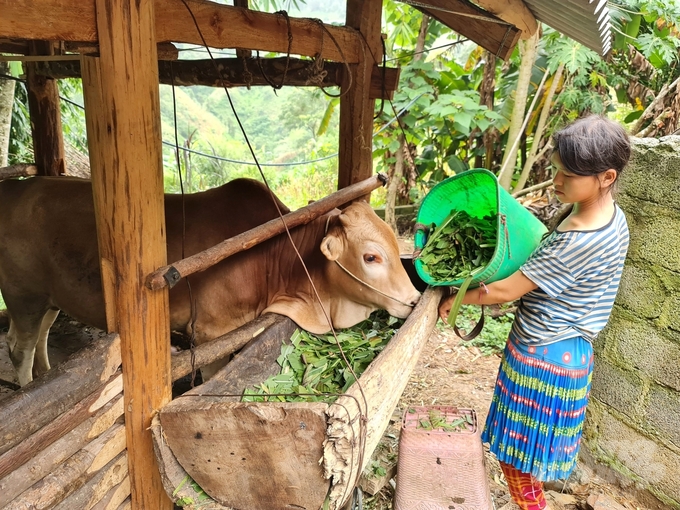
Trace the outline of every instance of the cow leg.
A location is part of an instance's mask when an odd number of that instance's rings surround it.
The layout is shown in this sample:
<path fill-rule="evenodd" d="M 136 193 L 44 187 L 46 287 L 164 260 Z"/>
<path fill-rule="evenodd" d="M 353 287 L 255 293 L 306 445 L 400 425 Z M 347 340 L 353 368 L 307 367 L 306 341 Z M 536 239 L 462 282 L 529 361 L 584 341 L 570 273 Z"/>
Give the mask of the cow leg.
<path fill-rule="evenodd" d="M 43 325 L 43 320 L 49 312 L 52 322 L 46 321 L 45 323 L 51 325 L 56 316 L 45 303 L 39 303 L 34 299 L 16 300 L 11 296 L 4 296 L 10 316 L 10 327 L 6 337 L 10 351 L 10 358 L 15 369 L 20 386 L 24 386 L 33 380 L 33 369 L 36 347 L 40 340 L 40 336 Z M 45 335 L 45 347 L 41 346 L 42 355 L 46 360 L 46 333 Z M 44 369 L 45 361 L 41 358 L 39 369 Z M 16 312 L 21 309 L 21 313 Z"/>
<path fill-rule="evenodd" d="M 32 381 L 32 371 L 37 337 L 29 331 L 22 331 L 17 325 L 15 321 L 11 319 L 7 337 L 10 353 L 10 358 L 17 374 L 18 381 L 20 386 L 24 386 Z"/>
<path fill-rule="evenodd" d="M 50 309 L 44 316 L 41 323 L 37 341 L 32 372 L 33 378 L 37 378 L 49 370 L 50 366 L 47 347 L 47 342 L 50 329 L 59 314 L 59 309 Z"/>

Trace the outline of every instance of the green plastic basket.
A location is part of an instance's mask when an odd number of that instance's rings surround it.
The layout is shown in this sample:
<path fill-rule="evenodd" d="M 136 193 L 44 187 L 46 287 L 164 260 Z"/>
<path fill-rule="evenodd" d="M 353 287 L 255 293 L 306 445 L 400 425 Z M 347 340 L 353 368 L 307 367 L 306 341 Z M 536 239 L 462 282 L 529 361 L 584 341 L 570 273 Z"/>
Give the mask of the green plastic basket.
<path fill-rule="evenodd" d="M 488 283 L 505 278 L 517 271 L 538 246 L 547 229 L 540 221 L 500 186 L 494 174 L 485 169 L 471 169 L 440 182 L 426 195 L 419 209 L 416 220 L 415 244 L 416 254 L 423 248 L 427 240 L 428 227 L 434 224 L 438 226 L 448 217 L 452 209 L 463 210 L 472 216 L 479 218 L 490 215 L 497 216 L 497 245 L 491 261 L 471 280 L 470 288 L 478 287 L 480 282 Z M 445 281 L 435 279 L 427 273 L 418 257 L 414 255 L 414 264 L 419 277 L 426 283 L 433 286 L 447 286 L 460 287 L 464 279 Z"/>

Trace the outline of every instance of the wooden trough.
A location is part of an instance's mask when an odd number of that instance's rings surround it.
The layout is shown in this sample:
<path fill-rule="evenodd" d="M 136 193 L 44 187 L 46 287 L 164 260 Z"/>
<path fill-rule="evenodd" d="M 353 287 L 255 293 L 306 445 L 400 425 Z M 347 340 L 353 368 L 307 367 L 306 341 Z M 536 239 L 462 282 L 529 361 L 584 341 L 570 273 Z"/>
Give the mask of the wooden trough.
<path fill-rule="evenodd" d="M 423 347 L 436 322 L 441 290 L 428 289 L 415 309 L 387 346 L 355 383 L 333 403 L 306 403 L 240 402 L 239 394 L 247 387 L 257 384 L 278 371 L 276 361 L 283 339 L 288 339 L 296 326 L 288 319 L 281 318 L 246 346 L 240 354 L 210 381 L 190 391 L 163 407 L 152 423 L 155 450 L 165 489 L 175 502 L 194 508 L 231 508 L 255 510 L 272 510 L 298 508 L 317 510 L 328 500 L 330 510 L 340 508 L 346 502 L 384 432 Z"/>

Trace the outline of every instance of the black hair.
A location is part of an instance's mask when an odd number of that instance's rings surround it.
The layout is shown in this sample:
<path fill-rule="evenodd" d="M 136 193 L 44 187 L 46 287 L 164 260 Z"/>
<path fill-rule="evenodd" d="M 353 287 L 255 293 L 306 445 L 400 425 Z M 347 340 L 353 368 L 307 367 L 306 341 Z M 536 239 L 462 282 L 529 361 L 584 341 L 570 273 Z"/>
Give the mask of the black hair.
<path fill-rule="evenodd" d="M 559 154 L 560 159 L 566 170 L 575 174 L 585 176 L 595 176 L 609 169 L 614 169 L 617 173 L 617 178 L 629 161 L 631 154 L 630 142 L 627 134 L 623 127 L 605 117 L 597 115 L 590 115 L 575 121 L 553 135 L 554 153 Z"/>
<path fill-rule="evenodd" d="M 589 115 L 575 121 L 559 131 L 553 134 L 554 153 L 558 154 L 562 164 L 567 171 L 582 176 L 595 176 L 610 169 L 615 169 L 617 178 L 611 188 L 615 189 L 621 173 L 630 160 L 631 154 L 630 140 L 624 128 L 617 123 L 603 116 L 597 115 Z M 550 231 L 554 231 L 557 227 L 571 212 L 573 208 L 573 203 L 563 207 L 553 220 Z"/>

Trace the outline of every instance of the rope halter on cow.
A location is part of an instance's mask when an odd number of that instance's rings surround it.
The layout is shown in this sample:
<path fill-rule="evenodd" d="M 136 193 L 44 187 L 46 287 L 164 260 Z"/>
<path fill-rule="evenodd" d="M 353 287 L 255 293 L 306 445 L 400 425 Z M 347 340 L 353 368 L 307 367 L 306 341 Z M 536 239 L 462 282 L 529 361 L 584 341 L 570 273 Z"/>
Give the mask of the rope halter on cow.
<path fill-rule="evenodd" d="M 346 268 L 336 259 L 335 261 L 337 265 L 351 277 L 363 285 L 377 293 L 383 296 L 393 300 L 405 306 L 412 308 L 416 305 L 410 304 L 400 300 L 383 292 L 364 281 L 352 273 Z"/>

